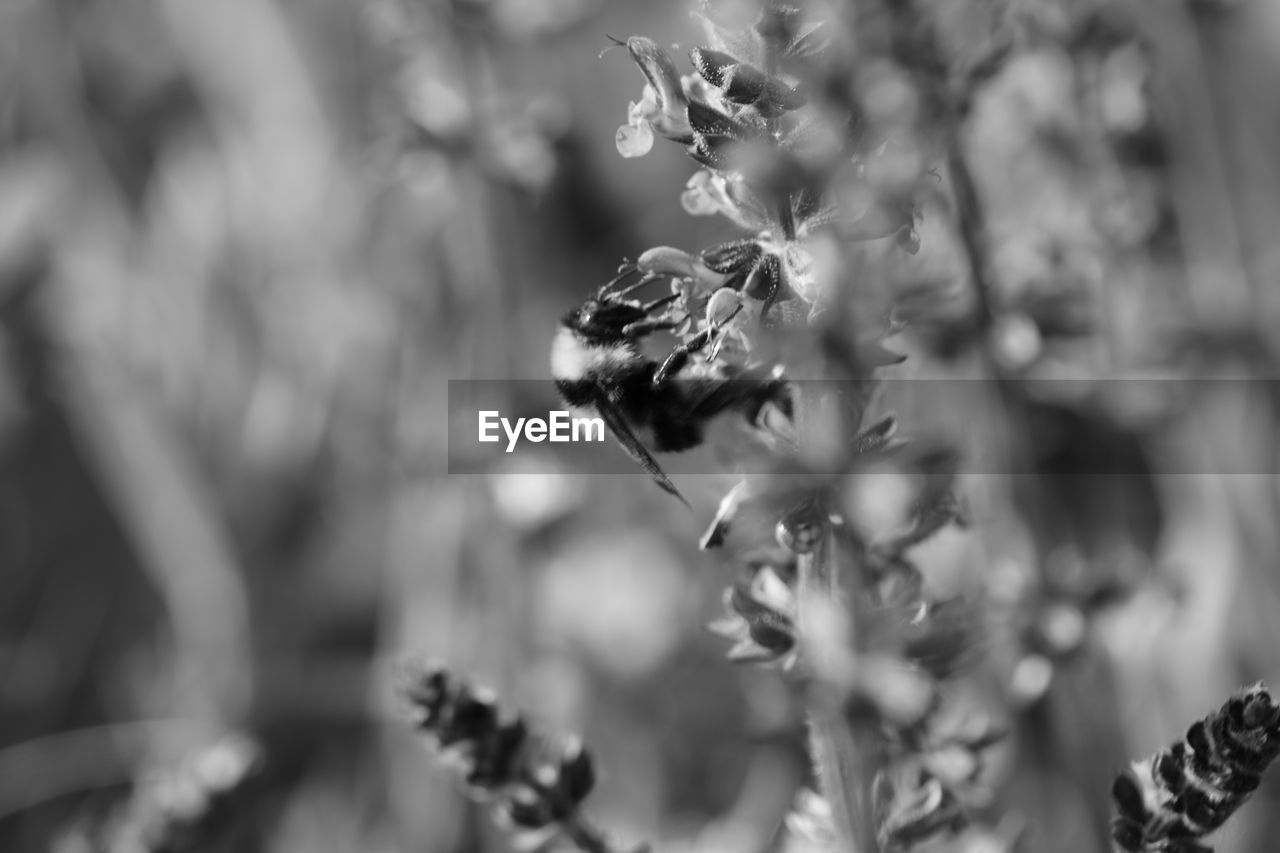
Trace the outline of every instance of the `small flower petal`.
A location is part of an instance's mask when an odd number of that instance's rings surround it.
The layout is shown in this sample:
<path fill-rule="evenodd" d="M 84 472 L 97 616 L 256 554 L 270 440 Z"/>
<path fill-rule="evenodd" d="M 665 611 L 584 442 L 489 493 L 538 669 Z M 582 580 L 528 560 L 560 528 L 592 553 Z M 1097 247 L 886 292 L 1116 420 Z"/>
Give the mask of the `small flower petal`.
<path fill-rule="evenodd" d="M 657 94 L 653 87 L 646 84 L 642 92 L 642 96 L 640 102 L 630 102 L 628 108 L 629 123 L 635 124 L 642 120 L 650 121 L 661 115 L 662 111 L 657 99 Z"/>
<path fill-rule="evenodd" d="M 709 216 L 717 213 L 717 207 L 707 195 L 696 189 L 686 189 L 681 195 L 680 199 L 683 210 L 687 213 L 694 216 Z"/>
<path fill-rule="evenodd" d="M 642 121 L 638 123 L 620 126 L 615 137 L 615 142 L 618 152 L 625 158 L 632 158 L 645 155 L 651 150 L 654 140 L 653 132 L 648 123 Z"/>
<path fill-rule="evenodd" d="M 699 170 L 688 181 L 685 189 L 681 196 L 681 204 L 684 210 L 691 215 L 700 216 L 714 215 L 721 210 L 721 202 L 711 188 L 711 174 L 706 170 Z"/>

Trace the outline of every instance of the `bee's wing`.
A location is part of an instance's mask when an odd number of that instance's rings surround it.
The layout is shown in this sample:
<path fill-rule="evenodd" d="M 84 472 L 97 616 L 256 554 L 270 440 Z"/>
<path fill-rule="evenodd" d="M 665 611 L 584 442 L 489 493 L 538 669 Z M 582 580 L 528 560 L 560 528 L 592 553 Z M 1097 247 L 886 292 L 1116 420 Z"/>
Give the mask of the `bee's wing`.
<path fill-rule="evenodd" d="M 595 407 L 610 430 L 625 452 L 643 468 L 663 490 L 677 498 L 688 507 L 688 502 L 667 476 L 653 456 L 631 429 L 623 415 L 602 390 L 595 399 Z"/>

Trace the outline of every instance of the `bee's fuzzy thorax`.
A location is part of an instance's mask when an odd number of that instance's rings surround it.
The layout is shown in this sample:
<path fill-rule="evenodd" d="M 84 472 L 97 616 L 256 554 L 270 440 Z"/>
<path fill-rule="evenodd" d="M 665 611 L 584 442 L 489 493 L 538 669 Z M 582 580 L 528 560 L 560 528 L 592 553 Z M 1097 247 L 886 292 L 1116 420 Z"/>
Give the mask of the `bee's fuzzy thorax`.
<path fill-rule="evenodd" d="M 623 298 L 625 293 L 608 293 L 611 282 L 579 307 L 563 316 L 553 339 L 550 358 L 552 377 L 563 401 L 574 408 L 594 410 L 625 451 L 665 492 L 684 500 L 652 454 L 684 452 L 704 442 L 708 425 L 722 414 L 735 412 L 753 424 L 764 404 L 781 398 L 786 393 L 777 379 L 718 361 L 718 326 L 711 325 L 676 346 L 661 364 L 641 350 L 641 345 L 653 332 L 677 330 L 684 320 L 669 308 L 679 297 L 675 294 L 645 302 Z"/>
<path fill-rule="evenodd" d="M 625 342 L 607 343 L 591 341 L 570 327 L 562 326 L 554 337 L 551 355 L 551 369 L 553 378 L 559 381 L 575 381 L 591 379 L 633 366 L 642 359 L 632 345 Z"/>

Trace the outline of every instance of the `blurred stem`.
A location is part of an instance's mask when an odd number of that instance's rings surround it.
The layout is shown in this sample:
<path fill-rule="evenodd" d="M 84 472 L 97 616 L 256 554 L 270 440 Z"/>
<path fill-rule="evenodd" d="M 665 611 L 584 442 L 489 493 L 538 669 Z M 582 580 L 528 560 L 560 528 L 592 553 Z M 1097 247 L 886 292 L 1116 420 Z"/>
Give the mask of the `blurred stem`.
<path fill-rule="evenodd" d="M 957 225 L 970 275 L 976 303 L 975 318 L 975 331 L 980 335 L 987 331 L 996 314 L 988 273 L 986 245 L 986 217 L 978 190 L 963 149 L 959 125 L 960 120 L 957 116 L 948 118 L 945 133 L 946 155 L 956 209 Z"/>
<path fill-rule="evenodd" d="M 179 754 L 212 733 L 201 722 L 187 718 L 168 718 L 123 722 L 58 732 L 0 748 L 0 820 L 10 819 L 26 810 L 75 793 L 121 785 L 133 778 L 154 752 Z"/>
<path fill-rule="evenodd" d="M 63 377 L 71 420 L 120 516 L 141 561 L 166 604 L 174 642 L 174 694 L 180 715 L 210 721 L 216 728 L 243 719 L 251 702 L 254 662 L 250 649 L 249 597 L 225 531 L 217 524 L 213 498 L 183 453 L 176 438 L 126 376 L 113 372 L 106 361 L 84 350 L 69 357 Z"/>
<path fill-rule="evenodd" d="M 561 825 L 564 835 L 585 853 L 620 853 L 617 849 L 610 844 L 603 833 L 591 823 L 587 819 L 581 812 L 576 811 L 562 821 Z"/>
<path fill-rule="evenodd" d="M 588 823 L 582 816 L 575 813 L 563 822 L 562 827 L 565 835 L 579 848 L 587 853 L 609 853 L 610 848 L 600 832 Z"/>
<path fill-rule="evenodd" d="M 553 802 L 553 806 L 567 812 L 567 816 L 560 820 L 558 825 L 562 835 L 585 853 L 621 853 L 620 849 L 611 844 L 606 834 L 591 822 L 580 807 L 576 806 L 566 799 L 557 798 Z M 641 850 L 648 849 L 642 846 Z"/>
<path fill-rule="evenodd" d="M 1223 106 L 1217 102 L 1209 85 L 1210 72 L 1193 17 L 1179 4 L 1152 4 L 1130 1 L 1124 5 L 1136 22 L 1152 52 L 1154 72 L 1151 83 L 1157 110 L 1165 131 L 1161 138 L 1170 146 L 1168 177 L 1176 213 L 1175 220 L 1193 308 L 1198 318 L 1210 326 L 1248 326 L 1255 315 L 1253 295 L 1248 273 L 1237 209 L 1232 198 L 1228 153 L 1223 138 Z"/>
<path fill-rule="evenodd" d="M 110 258 L 89 283 L 80 266 L 55 257 L 60 268 L 50 281 L 54 303 L 69 309 L 45 311 L 55 339 L 66 342 L 61 377 L 68 419 L 138 556 L 140 564 L 164 600 L 174 640 L 175 711 L 217 729 L 243 717 L 250 703 L 254 659 L 250 652 L 248 594 L 225 532 L 214 520 L 213 500 L 171 430 L 115 354 L 98 349 L 101 320 L 78 298 L 82 293 L 124 288 L 135 271 L 121 258 Z M 80 52 L 72 19 L 53 5 L 29 4 L 23 24 L 53 47 L 31 54 L 49 62 L 27 69 L 21 84 L 31 87 L 32 99 L 74 169 L 82 201 L 76 213 L 95 234 L 129 247 L 136 236 L 133 215 L 81 110 Z M 78 221 L 59 223 L 62 230 L 73 233 Z"/>
<path fill-rule="evenodd" d="M 918 11 L 914 0 L 885 0 L 885 8 L 889 16 L 892 50 L 915 80 L 915 87 L 926 105 L 925 114 L 936 116 L 937 127 L 920 127 L 917 132 L 926 135 L 939 134 L 947 164 L 955 207 L 956 225 L 975 295 L 974 330 L 980 338 L 985 334 L 995 316 L 995 306 L 989 272 L 986 217 L 984 207 L 966 155 L 961 130 L 972 91 L 957 92 L 947 78 L 944 56 L 926 15 Z"/>
<path fill-rule="evenodd" d="M 831 807 L 840 850 L 876 853 L 878 846 L 872 803 L 872 786 L 877 772 L 873 732 L 859 730 L 844 712 L 843 690 L 830 691 L 820 688 L 810 696 L 808 722 L 812 757 L 821 791 Z M 858 596 L 857 544 L 846 525 L 833 526 L 816 550 L 799 558 L 799 598 L 798 631 L 802 637 L 812 622 L 811 604 L 818 602 L 847 602 L 852 636 L 857 637 L 860 621 L 855 611 Z M 799 384 L 795 403 L 797 428 L 802 447 L 822 447 L 831 445 L 826 436 L 853 434 L 859 417 L 851 403 L 853 396 L 839 393 L 845 389 L 824 381 Z M 838 395 L 840 406 L 825 405 L 824 389 Z"/>
<path fill-rule="evenodd" d="M 858 730 L 843 711 L 843 692 L 838 690 L 834 698 L 829 691 L 820 690 L 810 701 L 808 722 L 811 752 L 821 792 L 831 806 L 833 823 L 839 840 L 838 849 L 863 853 L 874 853 L 878 850 L 871 794 L 876 771 L 872 733 Z M 839 586 L 840 562 L 838 555 L 843 529 L 829 535 L 826 546 L 799 560 L 801 610 L 799 616 L 800 632 L 807 622 L 804 601 L 831 600 Z"/>

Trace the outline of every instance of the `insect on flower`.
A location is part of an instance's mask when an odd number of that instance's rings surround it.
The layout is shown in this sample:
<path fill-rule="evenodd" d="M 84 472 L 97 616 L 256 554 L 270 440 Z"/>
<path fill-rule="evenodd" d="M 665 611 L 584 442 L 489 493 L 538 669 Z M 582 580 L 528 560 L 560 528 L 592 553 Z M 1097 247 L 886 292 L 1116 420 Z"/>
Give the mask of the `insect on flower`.
<path fill-rule="evenodd" d="M 594 296 L 564 316 L 552 347 L 551 368 L 558 391 L 569 406 L 594 408 L 627 453 L 668 493 L 685 500 L 653 457 L 653 452 L 681 452 L 702 444 L 707 423 L 723 414 L 737 412 L 754 423 L 768 403 L 789 414 L 790 404 L 785 382 L 767 370 L 743 368 L 691 357 L 716 340 L 721 328 L 711 324 L 688 343 L 678 346 L 661 365 L 643 353 L 638 343 L 654 332 L 675 330 L 687 320 L 670 309 L 682 297 L 676 293 L 645 303 L 627 297 L 631 292 L 657 279 L 649 274 L 618 290 L 621 283 L 641 270 L 629 264 L 618 277 L 602 286 Z"/>

